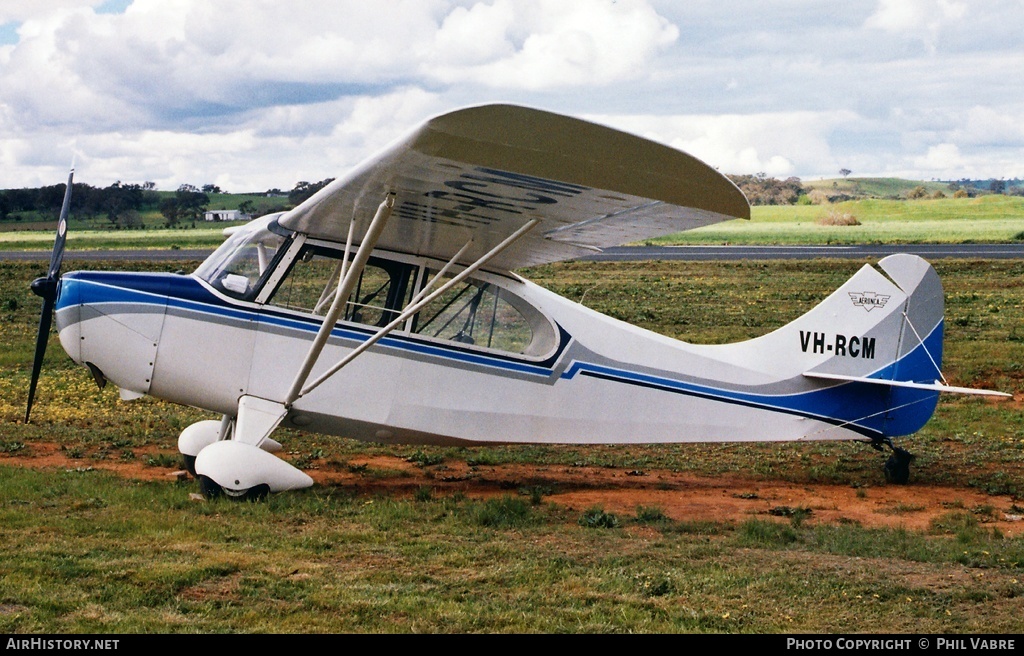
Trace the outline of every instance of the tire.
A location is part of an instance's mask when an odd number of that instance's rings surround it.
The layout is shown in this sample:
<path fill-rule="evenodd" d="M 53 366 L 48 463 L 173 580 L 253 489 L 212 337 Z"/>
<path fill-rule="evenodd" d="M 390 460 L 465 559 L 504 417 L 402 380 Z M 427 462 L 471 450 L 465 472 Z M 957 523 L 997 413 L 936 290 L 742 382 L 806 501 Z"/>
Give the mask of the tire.
<path fill-rule="evenodd" d="M 913 459 L 911 454 L 902 449 L 895 449 L 893 454 L 887 461 L 884 468 L 885 475 L 887 482 L 900 485 L 906 484 L 909 480 L 910 472 L 910 464 Z"/>
<path fill-rule="evenodd" d="M 223 488 L 211 479 L 209 477 L 201 475 L 197 477 L 201 494 L 208 500 L 212 500 L 220 497 L 223 493 Z"/>
<path fill-rule="evenodd" d="M 245 501 L 254 502 L 259 502 L 264 500 L 269 496 L 270 490 L 269 485 L 263 484 L 242 490 L 223 489 L 224 495 L 231 500 L 239 502 Z"/>
<path fill-rule="evenodd" d="M 196 456 L 183 455 L 184 467 L 193 478 L 197 478 L 197 474 L 195 468 Z"/>

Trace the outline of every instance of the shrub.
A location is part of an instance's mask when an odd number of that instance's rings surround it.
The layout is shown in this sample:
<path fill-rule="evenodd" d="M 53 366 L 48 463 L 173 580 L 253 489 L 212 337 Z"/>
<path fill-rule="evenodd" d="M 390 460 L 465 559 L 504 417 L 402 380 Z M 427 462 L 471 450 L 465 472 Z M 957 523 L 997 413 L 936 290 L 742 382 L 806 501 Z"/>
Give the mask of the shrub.
<path fill-rule="evenodd" d="M 636 521 L 639 523 L 657 523 L 666 521 L 668 518 L 660 507 L 652 507 L 638 506 L 636 510 Z"/>
<path fill-rule="evenodd" d="M 588 510 L 581 516 L 578 522 L 580 525 L 589 528 L 615 528 L 619 526 L 619 519 L 613 514 L 605 512 L 603 508 L 596 507 Z"/>
<path fill-rule="evenodd" d="M 769 547 L 774 548 L 786 546 L 798 540 L 798 536 L 793 527 L 768 521 L 754 519 L 741 524 L 737 535 L 739 543 L 744 546 L 759 548 Z"/>
<path fill-rule="evenodd" d="M 473 514 L 473 519 L 477 525 L 494 528 L 505 528 L 521 526 L 535 522 L 536 518 L 531 514 L 531 506 L 523 499 L 507 496 L 489 499 L 474 507 Z"/>
<path fill-rule="evenodd" d="M 816 223 L 820 225 L 831 226 L 856 226 L 861 224 L 857 218 L 853 214 L 847 213 L 834 209 L 830 209 L 827 213 L 816 219 Z"/>
<path fill-rule="evenodd" d="M 439 454 L 429 454 L 419 450 L 418 450 L 406 458 L 406 462 L 414 463 L 423 467 L 441 464 L 444 460 L 443 456 Z"/>
<path fill-rule="evenodd" d="M 812 189 L 807 195 L 808 202 L 812 204 L 819 205 L 828 204 L 829 200 L 828 194 L 822 190 L 818 189 Z"/>

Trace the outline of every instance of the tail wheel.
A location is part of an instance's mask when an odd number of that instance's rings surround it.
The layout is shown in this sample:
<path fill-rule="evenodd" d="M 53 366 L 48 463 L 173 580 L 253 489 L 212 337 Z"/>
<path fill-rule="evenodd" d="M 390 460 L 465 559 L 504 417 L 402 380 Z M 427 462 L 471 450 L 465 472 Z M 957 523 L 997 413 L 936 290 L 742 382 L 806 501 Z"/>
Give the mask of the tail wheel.
<path fill-rule="evenodd" d="M 892 454 L 885 464 L 884 471 L 887 482 L 894 484 L 905 484 L 909 481 L 910 471 L 910 464 L 915 457 L 904 449 L 894 447 Z"/>

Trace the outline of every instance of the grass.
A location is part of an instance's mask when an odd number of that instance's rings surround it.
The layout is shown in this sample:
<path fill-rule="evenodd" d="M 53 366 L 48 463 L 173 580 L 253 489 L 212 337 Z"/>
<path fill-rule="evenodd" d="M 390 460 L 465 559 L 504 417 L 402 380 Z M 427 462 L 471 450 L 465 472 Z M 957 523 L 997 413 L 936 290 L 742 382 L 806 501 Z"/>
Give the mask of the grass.
<path fill-rule="evenodd" d="M 73 252 L 77 250 L 198 248 L 214 248 L 224 241 L 223 229 L 236 223 L 227 222 L 216 224 L 216 227 L 204 227 L 174 229 L 121 230 L 77 230 L 73 224 L 69 229 L 66 246 L 69 257 L 73 257 Z M 0 250 L 49 250 L 53 247 L 54 235 L 52 230 L 20 231 L 0 232 Z"/>
<path fill-rule="evenodd" d="M 927 531 L 869 529 L 852 524 L 815 525 L 802 508 L 777 504 L 777 514 L 736 524 L 672 520 L 656 507 L 616 516 L 599 507 L 570 509 L 543 502 L 550 490 L 525 486 L 517 493 L 482 500 L 422 487 L 407 497 L 360 494 L 357 489 L 330 486 L 272 496 L 263 504 L 191 501 L 194 485 L 173 480 L 138 481 L 115 477 L 90 466 L 102 460 L 124 460 L 169 470 L 176 465 L 176 434 L 207 413 L 148 399 L 124 404 L 113 389 L 97 390 L 86 370 L 72 365 L 52 337 L 31 424 L 21 423 L 40 301 L 26 287 L 46 264 L 0 262 L 0 633 L 475 633 L 837 633 L 1019 633 L 1024 627 L 1024 539 L 1003 537 L 985 526 L 987 507 L 954 503 Z M 846 279 L 862 263 L 821 260 L 772 262 L 570 263 L 531 268 L 526 277 L 604 312 L 690 342 L 720 342 L 756 337 L 800 315 Z M 619 468 L 624 473 L 660 468 L 711 476 L 741 471 L 754 478 L 810 483 L 822 481 L 864 488 L 879 485 L 879 460 L 864 445 L 844 443 L 559 447 L 529 445 L 480 448 L 375 445 L 290 431 L 279 440 L 312 467 L 386 453 L 427 468 L 459 460 L 481 465 L 511 463 Z M 937 261 L 948 294 L 945 368 L 952 384 L 1024 390 L 1024 261 Z M 1016 497 L 1024 507 L 1024 413 L 982 399 L 944 397 L 932 421 L 910 440 L 918 479 Z M 76 455 L 80 467 L 39 471 L 5 465 L 4 457 L 26 455 L 49 443 Z M 183 264 L 97 262 L 89 268 L 180 269 Z M 402 475 L 362 466 L 366 478 Z M 896 503 L 894 513 L 913 514 L 913 505 Z"/>
<path fill-rule="evenodd" d="M 974 198 L 953 199 L 893 200 L 881 198 L 867 198 L 825 205 L 754 206 L 751 221 L 737 220 L 650 240 L 651 244 L 665 245 L 688 244 L 799 244 L 1019 242 L 1024 240 L 1024 196 L 985 195 Z M 222 229 L 234 223 L 208 224 L 171 229 L 158 228 L 159 221 L 151 219 L 146 230 L 111 230 L 101 221 L 71 222 L 67 245 L 68 251 L 137 248 L 214 248 L 223 241 Z M 55 222 L 0 223 L 0 250 L 47 250 L 52 247 Z M 830 214 L 855 216 L 860 225 L 821 225 L 820 220 Z M 879 182 L 877 191 L 887 188 Z"/>
<path fill-rule="evenodd" d="M 4 633 L 287 632 L 352 632 L 741 633 L 816 632 L 1019 633 L 1022 542 L 1001 539 L 965 522 L 950 522 L 953 538 L 895 530 L 868 530 L 846 526 L 816 528 L 754 519 L 711 536 L 666 528 L 641 538 L 624 523 L 611 530 L 591 529 L 558 508 L 521 505 L 508 498 L 485 502 L 450 497 L 424 500 L 363 499 L 331 490 L 272 496 L 265 504 L 190 503 L 181 484 L 128 482 L 95 471 L 46 473 L 0 466 L 3 476 L 0 516 L 5 538 L 0 549 L 0 628 Z"/>
<path fill-rule="evenodd" d="M 931 196 L 938 192 L 950 198 L 954 192 L 946 182 L 914 181 L 897 178 L 838 178 L 813 181 L 803 181 L 803 188 L 809 192 L 816 189 L 828 192 L 839 192 L 853 197 L 896 198 L 906 198 L 911 191 L 918 187 L 923 187 L 927 195 Z"/>
<path fill-rule="evenodd" d="M 783 244 L 931 243 L 1012 242 L 1021 240 L 1020 234 L 1024 229 L 1024 197 L 988 195 L 975 198 L 904 201 L 875 199 L 854 200 L 828 205 L 754 206 L 750 221 L 731 221 L 651 240 L 651 244 L 665 245 L 684 244 Z M 855 216 L 861 225 L 822 225 L 818 221 L 830 212 Z"/>

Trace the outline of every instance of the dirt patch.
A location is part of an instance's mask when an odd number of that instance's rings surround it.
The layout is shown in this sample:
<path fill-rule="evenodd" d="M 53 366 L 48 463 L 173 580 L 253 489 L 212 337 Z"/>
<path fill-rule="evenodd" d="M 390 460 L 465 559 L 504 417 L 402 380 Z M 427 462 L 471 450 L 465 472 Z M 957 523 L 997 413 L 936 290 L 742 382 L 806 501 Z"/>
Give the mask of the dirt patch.
<path fill-rule="evenodd" d="M 916 531 L 926 531 L 935 520 L 949 513 L 971 513 L 982 525 L 997 529 L 1008 537 L 1024 534 L 1024 518 L 1010 496 L 990 496 L 971 489 L 917 484 L 858 487 L 828 484 L 798 484 L 734 475 L 706 477 L 661 470 L 628 470 L 615 468 L 509 464 L 480 466 L 449 459 L 440 464 L 424 465 L 396 457 L 378 456 L 352 459 L 343 465 L 307 470 L 318 486 L 339 488 L 358 495 L 386 495 L 408 498 L 428 488 L 433 497 L 456 494 L 474 498 L 523 493 L 540 495 L 544 501 L 580 511 L 595 507 L 627 517 L 634 515 L 639 507 L 655 508 L 676 521 L 742 522 L 752 518 L 788 520 L 799 512 L 805 523 L 855 523 L 865 527 L 901 527 Z M 137 479 L 188 478 L 187 472 L 148 465 L 146 450 L 136 450 L 136 457 L 129 461 L 72 458 L 53 443 L 32 443 L 21 453 L 0 455 L 0 462 L 28 467 L 74 469 L 90 467 Z"/>

